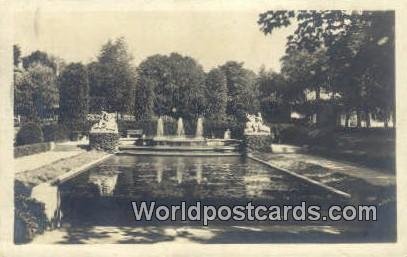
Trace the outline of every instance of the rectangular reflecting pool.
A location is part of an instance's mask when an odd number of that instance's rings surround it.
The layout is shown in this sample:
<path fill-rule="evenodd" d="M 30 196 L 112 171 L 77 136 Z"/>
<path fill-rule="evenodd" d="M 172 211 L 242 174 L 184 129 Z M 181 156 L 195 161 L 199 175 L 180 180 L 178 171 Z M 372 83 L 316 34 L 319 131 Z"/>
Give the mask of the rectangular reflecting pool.
<path fill-rule="evenodd" d="M 244 205 L 248 203 L 269 205 L 298 205 L 304 200 L 308 205 L 315 204 L 323 208 L 332 205 L 356 204 L 353 199 L 345 199 L 322 188 L 311 184 L 285 173 L 244 157 L 193 157 L 116 155 L 104 161 L 98 165 L 59 186 L 61 198 L 62 228 L 71 231 L 73 237 L 102 236 L 98 234 L 88 235 L 92 230 L 123 231 L 143 230 L 160 231 L 169 227 L 177 231 L 189 227 L 206 230 L 212 227 L 203 228 L 201 224 L 188 221 L 148 222 L 135 221 L 131 201 L 154 201 L 158 204 L 164 204 L 168 206 L 183 202 L 193 204 L 200 200 L 203 204 L 220 205 Z M 275 223 L 268 221 L 262 222 L 212 223 L 215 230 L 238 231 L 243 234 L 235 236 L 230 242 L 244 243 L 246 235 L 256 234 L 252 229 L 240 231 L 240 226 L 260 226 L 260 231 L 280 231 L 278 242 L 292 241 L 295 237 L 301 242 L 342 242 L 359 240 L 364 241 L 391 241 L 395 235 L 394 228 L 394 217 L 389 217 L 388 224 L 367 222 L 307 222 L 290 221 Z M 257 241 L 253 238 L 253 242 L 265 242 L 269 239 L 276 242 L 276 238 L 269 238 L 263 234 Z M 301 232 L 309 229 L 319 231 L 313 238 Z M 384 215 L 393 215 L 394 207 L 390 212 L 386 211 Z M 326 237 L 330 229 L 337 232 Z M 376 234 L 384 229 L 386 234 Z M 129 240 L 128 243 L 134 243 L 138 240 Z M 298 231 L 292 238 L 292 231 Z"/>

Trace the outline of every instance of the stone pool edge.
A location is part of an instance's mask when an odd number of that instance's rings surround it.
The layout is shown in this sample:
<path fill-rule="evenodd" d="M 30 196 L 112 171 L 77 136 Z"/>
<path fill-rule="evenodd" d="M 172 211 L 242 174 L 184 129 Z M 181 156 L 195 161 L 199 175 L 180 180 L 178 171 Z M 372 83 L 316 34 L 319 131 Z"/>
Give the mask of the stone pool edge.
<path fill-rule="evenodd" d="M 85 172 L 94 166 L 105 160 L 110 157 L 116 155 L 114 154 L 106 154 L 100 158 L 83 165 L 79 167 L 69 171 L 55 178 L 48 183 L 51 185 L 58 185 L 65 182 L 70 179 L 84 172 Z"/>
<path fill-rule="evenodd" d="M 250 153 L 246 155 L 248 158 L 263 164 L 274 169 L 276 169 L 290 175 L 302 180 L 308 183 L 322 188 L 329 191 L 330 192 L 346 198 L 351 198 L 350 194 L 327 185 L 320 182 L 299 174 L 293 171 L 291 171 L 287 169 L 279 167 L 267 161 L 265 161 L 256 157 L 255 157 Z"/>

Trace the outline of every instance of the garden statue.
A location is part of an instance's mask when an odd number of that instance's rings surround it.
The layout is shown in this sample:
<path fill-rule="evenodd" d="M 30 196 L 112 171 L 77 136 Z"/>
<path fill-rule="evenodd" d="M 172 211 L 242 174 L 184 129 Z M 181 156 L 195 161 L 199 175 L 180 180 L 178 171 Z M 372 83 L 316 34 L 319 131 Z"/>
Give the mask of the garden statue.
<path fill-rule="evenodd" d="M 231 139 L 231 133 L 230 129 L 227 129 L 224 133 L 224 139 L 229 140 L 227 139 Z"/>
<path fill-rule="evenodd" d="M 262 113 L 258 113 L 258 116 L 249 114 L 246 114 L 246 116 L 248 120 L 246 123 L 246 126 L 244 130 L 244 134 L 247 135 L 270 135 L 271 130 L 270 129 L 269 127 L 263 124 L 263 120 L 261 114 Z"/>
<path fill-rule="evenodd" d="M 91 128 L 90 133 L 118 133 L 118 126 L 115 118 L 115 114 L 113 113 L 109 113 L 102 111 L 101 119 L 100 119 L 98 123 L 94 124 Z"/>

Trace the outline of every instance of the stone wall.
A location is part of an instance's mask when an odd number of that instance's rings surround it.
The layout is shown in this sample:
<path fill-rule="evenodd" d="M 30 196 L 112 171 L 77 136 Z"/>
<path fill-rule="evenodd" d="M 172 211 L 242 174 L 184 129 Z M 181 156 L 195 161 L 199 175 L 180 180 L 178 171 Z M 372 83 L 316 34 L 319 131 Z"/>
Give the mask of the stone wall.
<path fill-rule="evenodd" d="M 109 152 L 113 152 L 117 150 L 118 148 L 119 141 L 119 137 L 120 137 L 118 133 L 90 133 L 89 138 L 89 145 L 91 149 L 101 150 Z"/>

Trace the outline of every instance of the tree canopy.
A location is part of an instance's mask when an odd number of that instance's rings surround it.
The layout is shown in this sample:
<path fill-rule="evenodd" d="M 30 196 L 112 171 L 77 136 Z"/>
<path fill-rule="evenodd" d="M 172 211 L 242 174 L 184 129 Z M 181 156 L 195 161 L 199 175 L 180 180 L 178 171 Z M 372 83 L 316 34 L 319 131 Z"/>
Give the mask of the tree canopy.
<path fill-rule="evenodd" d="M 119 38 L 114 41 L 109 40 L 107 43 L 102 46 L 101 50 L 96 62 L 93 62 L 88 65 L 90 88 L 91 97 L 101 98 L 104 105 L 100 108 L 112 112 L 129 113 L 133 112 L 134 102 L 134 94 L 136 71 L 132 61 L 133 58 L 129 52 L 124 38 Z"/>
<path fill-rule="evenodd" d="M 82 63 L 70 63 L 60 75 L 58 81 L 60 90 L 59 119 L 59 123 L 63 124 L 67 127 L 73 130 L 81 130 L 85 128 L 86 121 L 86 117 L 88 113 L 88 99 L 89 91 L 88 76 L 86 68 Z"/>

